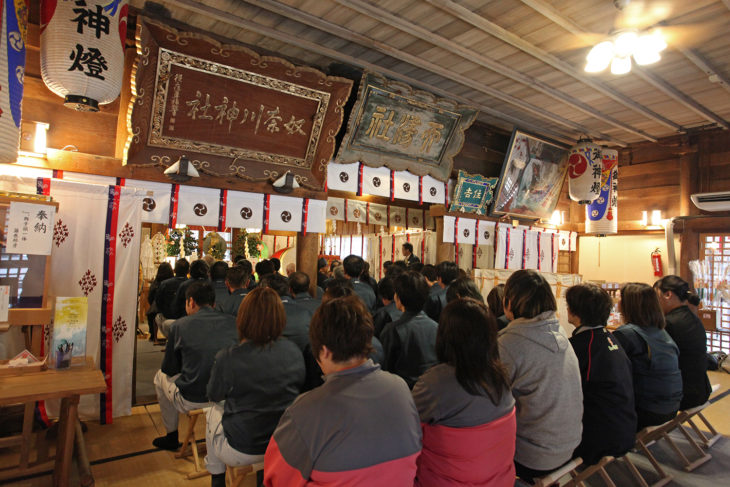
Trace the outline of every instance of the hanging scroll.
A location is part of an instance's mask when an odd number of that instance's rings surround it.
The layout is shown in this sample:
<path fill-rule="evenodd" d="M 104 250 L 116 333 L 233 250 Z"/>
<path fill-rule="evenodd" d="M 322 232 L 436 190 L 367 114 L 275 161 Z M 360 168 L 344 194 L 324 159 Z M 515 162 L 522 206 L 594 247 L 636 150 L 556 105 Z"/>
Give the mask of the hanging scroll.
<path fill-rule="evenodd" d="M 344 105 L 350 93 L 352 82 L 343 78 L 329 77 L 312 68 L 295 66 L 283 59 L 261 56 L 241 46 L 225 45 L 197 33 L 181 32 L 157 22 L 139 17 L 137 59 L 132 80 L 133 92 L 129 107 L 127 148 L 124 159 L 128 164 L 167 167 L 185 153 L 200 172 L 219 177 L 235 176 L 249 180 L 274 180 L 290 170 L 300 185 L 313 189 L 321 189 L 324 185 L 327 164 L 334 152 L 335 136 L 342 122 Z"/>
<path fill-rule="evenodd" d="M 461 150 L 464 140 L 464 132 L 474 121 L 477 111 L 470 107 L 459 105 L 447 99 L 440 99 L 429 93 L 413 90 L 410 86 L 387 79 L 377 74 L 365 72 L 361 81 L 358 99 L 351 113 L 347 132 L 337 156 L 337 162 L 343 163 L 359 161 L 368 166 L 375 167 L 386 166 L 392 170 L 405 171 L 421 176 L 428 174 L 441 181 L 447 180 L 452 170 L 454 156 Z"/>

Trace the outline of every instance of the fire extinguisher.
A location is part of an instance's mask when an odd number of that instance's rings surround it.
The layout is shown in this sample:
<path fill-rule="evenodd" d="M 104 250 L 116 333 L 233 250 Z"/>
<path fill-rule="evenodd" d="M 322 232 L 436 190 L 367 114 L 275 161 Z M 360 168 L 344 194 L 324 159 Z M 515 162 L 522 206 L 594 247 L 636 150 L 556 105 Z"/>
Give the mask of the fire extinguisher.
<path fill-rule="evenodd" d="M 659 248 L 656 248 L 651 254 L 652 265 L 655 277 L 659 277 L 663 276 L 663 272 L 661 256 Z"/>

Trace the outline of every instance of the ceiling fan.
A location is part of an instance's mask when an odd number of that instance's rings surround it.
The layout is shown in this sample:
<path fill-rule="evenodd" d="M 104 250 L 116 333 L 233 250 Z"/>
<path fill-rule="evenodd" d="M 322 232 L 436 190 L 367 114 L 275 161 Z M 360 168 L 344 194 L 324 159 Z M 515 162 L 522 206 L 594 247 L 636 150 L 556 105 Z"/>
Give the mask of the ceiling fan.
<path fill-rule="evenodd" d="M 618 75 L 629 73 L 633 62 L 639 65 L 650 65 L 660 60 L 662 51 L 669 45 L 684 47 L 689 44 L 698 42 L 718 31 L 707 25 L 713 21 L 703 18 L 703 10 L 710 2 L 696 1 L 692 2 L 684 1 L 671 2 L 664 0 L 613 0 L 613 4 L 618 11 L 613 27 L 607 36 L 598 37 L 600 42 L 595 44 L 586 57 L 585 72 L 598 73 L 610 66 L 611 73 Z M 588 35 L 585 40 L 596 39 L 595 35 Z"/>

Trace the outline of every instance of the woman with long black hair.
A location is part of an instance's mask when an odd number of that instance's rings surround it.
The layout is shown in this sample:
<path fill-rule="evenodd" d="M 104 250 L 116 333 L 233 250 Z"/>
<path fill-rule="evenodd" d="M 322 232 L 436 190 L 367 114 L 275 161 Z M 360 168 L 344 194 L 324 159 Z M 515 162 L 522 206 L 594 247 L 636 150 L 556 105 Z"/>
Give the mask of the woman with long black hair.
<path fill-rule="evenodd" d="M 442 312 L 436 339 L 436 353 L 439 362 L 420 377 L 413 390 L 413 396 L 421 419 L 423 431 L 423 449 L 418 461 L 417 486 L 483 485 L 510 486 L 514 484 L 515 470 L 513 461 L 516 429 L 514 401 L 508 386 L 507 372 L 499 359 L 496 320 L 484 304 L 472 298 L 452 300 Z"/>
<path fill-rule="evenodd" d="M 174 277 L 174 273 L 171 264 L 167 262 L 162 262 L 158 267 L 156 275 L 149 288 L 147 299 L 150 306 L 146 314 L 150 334 L 149 341 L 153 342 L 157 342 L 157 328 L 155 320 L 156 315 L 160 312 L 156 304 L 155 299 L 157 291 L 161 283 L 165 280 Z"/>

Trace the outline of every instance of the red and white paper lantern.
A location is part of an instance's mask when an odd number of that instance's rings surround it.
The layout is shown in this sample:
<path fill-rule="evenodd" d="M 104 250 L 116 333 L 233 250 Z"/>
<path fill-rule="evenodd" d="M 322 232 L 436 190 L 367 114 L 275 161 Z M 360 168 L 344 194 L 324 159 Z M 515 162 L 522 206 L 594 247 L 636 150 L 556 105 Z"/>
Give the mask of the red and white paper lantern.
<path fill-rule="evenodd" d="M 617 190 L 618 186 L 618 151 L 609 149 L 602 149 L 602 166 L 601 189 L 599 197 L 594 201 L 587 205 L 586 210 L 585 231 L 589 234 L 595 234 L 604 235 L 617 233 L 617 224 L 618 220 L 617 209 L 618 194 Z"/>
<path fill-rule="evenodd" d="M 571 199 L 582 204 L 587 204 L 597 199 L 600 193 L 601 183 L 601 147 L 588 138 L 581 138 L 578 142 L 570 151 L 568 172 L 569 176 L 569 194 Z"/>
<path fill-rule="evenodd" d="M 41 71 L 43 80 L 50 90 L 64 98 L 65 106 L 82 111 L 99 111 L 99 105 L 108 104 L 119 96 L 123 80 L 124 62 L 124 46 L 126 38 L 128 7 L 127 0 L 41 0 Z"/>

